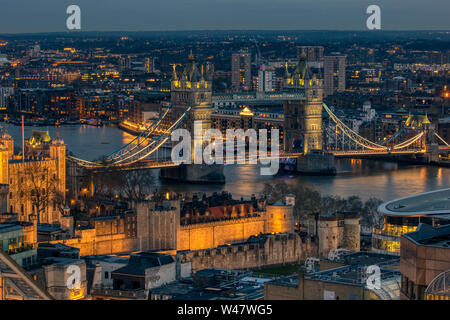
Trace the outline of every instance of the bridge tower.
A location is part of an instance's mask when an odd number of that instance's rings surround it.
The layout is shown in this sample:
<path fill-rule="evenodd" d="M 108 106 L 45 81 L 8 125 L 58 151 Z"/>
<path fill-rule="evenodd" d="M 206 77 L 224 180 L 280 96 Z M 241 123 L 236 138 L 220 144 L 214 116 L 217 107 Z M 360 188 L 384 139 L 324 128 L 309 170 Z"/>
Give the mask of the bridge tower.
<path fill-rule="evenodd" d="M 412 115 L 410 114 L 404 124 L 408 129 L 411 129 L 415 132 L 419 131 L 419 130 L 423 132 L 423 136 L 420 141 L 420 146 L 424 151 L 424 156 L 423 161 L 429 163 L 435 163 L 439 162 L 439 146 L 435 139 L 435 126 L 429 119 L 427 114 L 423 115 Z"/>
<path fill-rule="evenodd" d="M 306 59 L 306 55 L 303 53 L 294 71 L 291 75 L 286 68 L 286 73 L 285 86 L 288 91 L 303 91 L 305 98 L 300 100 L 288 100 L 284 101 L 284 111 L 285 119 L 284 128 L 285 132 L 284 137 L 284 150 L 289 153 L 298 152 L 304 154 L 297 159 L 297 171 L 306 173 L 325 174 L 335 174 L 336 170 L 333 164 L 333 155 L 323 152 L 322 112 L 323 90 L 323 80 L 318 73 L 312 72 L 308 66 Z"/>
<path fill-rule="evenodd" d="M 430 122 L 427 115 L 425 115 L 424 118 L 424 126 L 423 124 L 424 130 L 424 137 L 425 153 L 426 161 L 429 163 L 438 163 L 439 161 L 439 146 L 436 140 L 435 139 L 435 125 Z"/>
<path fill-rule="evenodd" d="M 191 105 L 191 110 L 181 127 L 187 129 L 191 134 L 192 139 L 191 146 L 191 164 L 181 165 L 181 167 L 161 169 L 160 174 L 160 178 L 197 183 L 224 183 L 223 166 L 219 165 L 194 164 L 194 141 L 202 138 L 205 131 L 211 128 L 211 116 L 212 82 L 204 75 L 203 66 L 199 69 L 191 52 L 188 58 L 188 62 L 181 74 L 178 73 L 174 64 L 173 69 L 173 74 L 171 84 L 171 97 L 172 109 L 171 120 L 174 121 L 180 117 L 186 110 Z M 201 126 L 201 136 L 194 136 L 194 123 Z M 203 141 L 203 147 L 206 145 Z"/>
<path fill-rule="evenodd" d="M 290 91 L 303 91 L 305 95 L 305 100 L 290 100 L 284 101 L 285 127 L 285 139 L 284 146 L 286 152 L 302 152 L 306 154 L 316 151 L 322 151 L 322 112 L 323 80 L 315 73 L 311 72 L 307 65 L 306 57 L 303 53 L 296 68 L 292 74 L 287 73 L 286 82 L 286 88 Z"/>

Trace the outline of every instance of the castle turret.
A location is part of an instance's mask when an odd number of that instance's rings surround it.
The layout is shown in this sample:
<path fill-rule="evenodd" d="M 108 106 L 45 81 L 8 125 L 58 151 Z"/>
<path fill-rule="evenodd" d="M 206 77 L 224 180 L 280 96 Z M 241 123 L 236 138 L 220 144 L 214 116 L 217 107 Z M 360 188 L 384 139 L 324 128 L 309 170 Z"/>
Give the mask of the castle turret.
<path fill-rule="evenodd" d="M 9 164 L 8 166 L 9 160 L 9 153 L 8 148 L 5 144 L 1 143 L 0 144 L 0 184 L 8 184 L 9 186 L 9 178 L 8 180 L 9 174 Z"/>
<path fill-rule="evenodd" d="M 36 215 L 35 214 L 31 214 L 30 216 L 29 214 L 29 221 L 32 225 L 32 235 L 30 239 L 29 238 L 29 243 L 37 243 L 37 229 L 38 219 Z"/>
<path fill-rule="evenodd" d="M 63 198 L 65 202 L 66 176 L 66 146 L 64 143 L 64 141 L 57 136 L 52 142 L 49 146 L 50 158 L 57 161 L 56 162 L 57 186 L 57 190 Z"/>
<path fill-rule="evenodd" d="M 0 184 L 0 214 L 7 213 L 9 208 L 8 204 L 9 192 L 9 185 L 7 184 Z"/>
<path fill-rule="evenodd" d="M 319 253 L 321 257 L 327 257 L 330 251 L 335 249 L 344 248 L 350 251 L 360 251 L 360 216 L 358 213 L 346 212 L 344 213 L 337 213 L 321 215 L 319 216 L 318 227 L 319 249 Z"/>
<path fill-rule="evenodd" d="M 295 226 L 294 211 L 294 207 L 290 202 L 290 204 L 277 201 L 276 203 L 266 206 L 266 233 L 279 233 L 294 232 Z M 294 204 L 295 202 L 295 196 L 294 198 Z"/>
<path fill-rule="evenodd" d="M 356 213 L 346 213 L 344 220 L 344 247 L 349 250 L 356 252 L 360 251 L 360 235 L 361 231 L 360 224 L 360 215 Z"/>
<path fill-rule="evenodd" d="M 332 214 L 328 215 L 319 215 L 318 225 L 317 232 L 318 230 L 319 248 L 319 257 L 327 257 L 330 250 L 333 250 L 339 248 L 339 233 L 338 220 L 336 214 Z"/>
<path fill-rule="evenodd" d="M 5 128 L 4 132 L 1 135 L 0 139 L 0 143 L 3 143 L 6 147 L 8 150 L 8 159 L 11 160 L 13 159 L 14 153 L 14 141 L 10 134 L 8 132 L 6 128 Z"/>

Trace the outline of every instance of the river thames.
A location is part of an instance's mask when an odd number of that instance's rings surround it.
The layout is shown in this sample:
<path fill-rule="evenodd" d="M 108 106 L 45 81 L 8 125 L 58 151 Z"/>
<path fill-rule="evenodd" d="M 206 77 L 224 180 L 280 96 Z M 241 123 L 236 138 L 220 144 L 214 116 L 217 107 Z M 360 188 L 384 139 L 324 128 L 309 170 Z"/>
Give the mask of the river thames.
<path fill-rule="evenodd" d="M 450 187 L 450 168 L 443 168 L 428 166 L 406 165 L 388 162 L 365 160 L 337 159 L 335 163 L 337 170 L 337 176 L 314 176 L 283 174 L 272 176 L 261 176 L 259 168 L 251 165 L 235 165 L 225 166 L 224 171 L 227 182 L 223 185 L 204 185 L 182 184 L 158 180 L 158 170 L 152 170 L 155 178 L 152 188 L 188 192 L 208 192 L 225 190 L 236 196 L 249 197 L 253 194 L 258 194 L 263 188 L 265 182 L 271 182 L 284 181 L 289 184 L 296 185 L 306 184 L 314 187 L 323 194 L 331 194 L 346 197 L 353 195 L 359 196 L 363 199 L 374 197 L 387 201 L 400 197 L 442 188 Z M 83 125 L 68 125 L 60 127 L 59 132 L 66 144 L 68 149 L 77 157 L 88 160 L 95 160 L 114 151 L 132 140 L 133 136 L 115 127 L 110 126 L 98 127 Z M 14 138 L 16 148 L 21 149 L 21 128 L 9 124 L 8 131 Z M 53 139 L 56 135 L 56 127 L 25 127 L 25 138 L 28 138 L 33 130 L 48 130 Z"/>

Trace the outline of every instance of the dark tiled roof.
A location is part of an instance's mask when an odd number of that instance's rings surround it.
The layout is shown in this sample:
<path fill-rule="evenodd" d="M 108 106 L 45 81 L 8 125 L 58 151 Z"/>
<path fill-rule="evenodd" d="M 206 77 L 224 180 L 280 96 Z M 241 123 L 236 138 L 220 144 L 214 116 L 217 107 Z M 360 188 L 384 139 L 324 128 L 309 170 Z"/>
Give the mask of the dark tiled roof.
<path fill-rule="evenodd" d="M 113 274 L 120 274 L 141 276 L 145 276 L 145 270 L 151 268 L 155 267 L 169 264 L 174 262 L 173 258 L 169 255 L 157 253 L 149 252 L 140 252 L 142 253 L 135 254 L 130 257 L 130 261 L 128 265 L 124 267 L 118 269 L 113 272 Z"/>
<path fill-rule="evenodd" d="M 403 236 L 419 244 L 428 245 L 434 245 L 445 246 L 450 248 L 450 224 L 438 227 L 434 227 L 427 224 L 421 223 L 418 227 L 416 231 L 404 234 Z"/>

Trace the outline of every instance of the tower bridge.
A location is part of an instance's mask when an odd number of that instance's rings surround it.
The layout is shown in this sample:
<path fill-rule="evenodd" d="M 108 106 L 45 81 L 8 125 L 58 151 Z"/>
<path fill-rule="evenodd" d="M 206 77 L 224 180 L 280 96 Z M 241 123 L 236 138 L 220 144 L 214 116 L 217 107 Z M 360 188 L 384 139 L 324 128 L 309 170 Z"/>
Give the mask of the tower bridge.
<path fill-rule="evenodd" d="M 279 159 L 281 163 L 289 163 L 290 170 L 311 174 L 335 174 L 334 157 L 371 157 L 376 156 L 393 157 L 412 157 L 424 163 L 439 163 L 441 154 L 448 154 L 450 145 L 438 136 L 427 117 L 417 118 L 411 116 L 405 124 L 406 130 L 401 129 L 397 133 L 378 142 L 374 142 L 359 135 L 338 118 L 327 105 L 323 103 L 323 81 L 319 74 L 312 72 L 308 67 L 305 56 L 301 57 L 294 71 L 290 73 L 286 70 L 284 92 L 252 93 L 212 94 L 212 82 L 197 65 L 192 52 L 184 69 L 180 73 L 174 65 L 171 86 L 171 103 L 155 121 L 129 143 L 98 161 L 88 161 L 71 156 L 67 156 L 70 165 L 90 170 L 123 170 L 160 169 L 160 178 L 197 183 L 224 183 L 223 165 L 194 164 L 194 145 L 199 142 L 203 151 L 206 143 L 202 139 L 206 131 L 211 128 L 211 120 L 212 104 L 226 104 L 235 103 L 256 104 L 266 101 L 280 102 L 284 110 L 284 131 L 282 149 L 278 154 L 264 154 L 266 158 Z M 174 163 L 169 157 L 160 154 L 159 150 L 170 141 L 172 132 L 180 127 L 194 134 L 191 143 L 191 164 Z M 171 124 L 161 129 L 162 120 Z M 199 129 L 194 133 L 194 122 Z M 328 120 L 324 121 L 324 114 L 328 114 Z M 258 153 L 258 158 L 264 156 Z"/>

